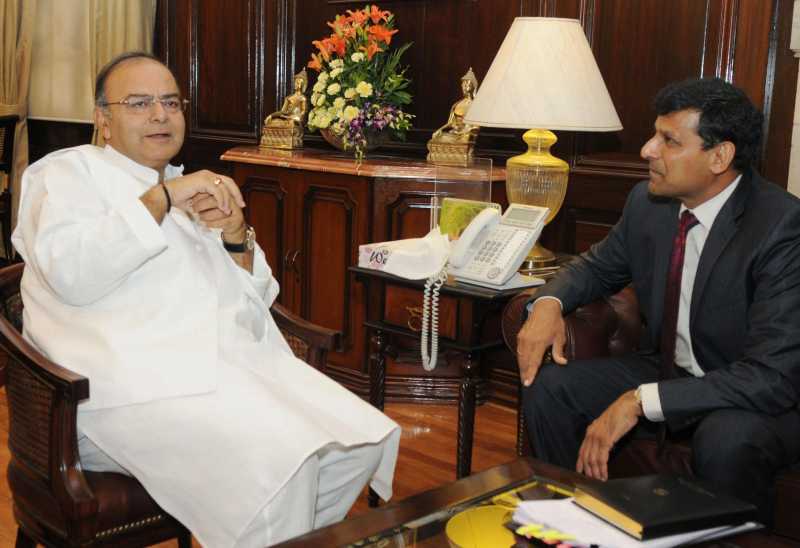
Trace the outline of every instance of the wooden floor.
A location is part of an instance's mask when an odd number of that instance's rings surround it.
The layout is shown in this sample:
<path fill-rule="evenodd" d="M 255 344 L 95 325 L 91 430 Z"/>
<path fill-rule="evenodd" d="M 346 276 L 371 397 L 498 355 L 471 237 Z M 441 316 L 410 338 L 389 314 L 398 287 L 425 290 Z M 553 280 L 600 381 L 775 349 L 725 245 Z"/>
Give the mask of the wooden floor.
<path fill-rule="evenodd" d="M 394 485 L 395 501 L 415 494 L 455 480 L 455 459 L 457 412 L 457 406 L 401 404 L 388 403 L 386 413 L 401 425 L 403 429 Z M 476 415 L 475 439 L 472 469 L 475 472 L 513 460 L 515 456 L 516 414 L 513 410 L 493 404 L 486 404 L 478 408 Z M 11 505 L 11 497 L 5 472 L 9 458 L 7 443 L 8 429 L 8 417 L 5 390 L 0 389 L 0 430 L 2 437 L 0 444 L 0 547 L 14 546 L 16 531 Z M 351 511 L 351 516 L 367 511 L 366 497 L 362 495 Z M 159 544 L 162 548 L 177 546 L 177 542 Z"/>

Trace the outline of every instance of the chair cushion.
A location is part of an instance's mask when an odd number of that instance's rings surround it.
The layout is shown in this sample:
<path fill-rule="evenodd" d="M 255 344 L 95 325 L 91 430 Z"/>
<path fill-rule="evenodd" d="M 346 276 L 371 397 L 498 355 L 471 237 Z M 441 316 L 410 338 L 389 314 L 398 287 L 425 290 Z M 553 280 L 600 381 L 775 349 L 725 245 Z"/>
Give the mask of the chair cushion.
<path fill-rule="evenodd" d="M 151 527 L 160 521 L 164 522 L 172 518 L 158 506 L 138 481 L 131 477 L 120 474 L 107 472 L 84 472 L 85 477 L 98 501 L 98 529 L 97 538 L 110 538 L 116 535 L 127 534 L 138 528 Z"/>

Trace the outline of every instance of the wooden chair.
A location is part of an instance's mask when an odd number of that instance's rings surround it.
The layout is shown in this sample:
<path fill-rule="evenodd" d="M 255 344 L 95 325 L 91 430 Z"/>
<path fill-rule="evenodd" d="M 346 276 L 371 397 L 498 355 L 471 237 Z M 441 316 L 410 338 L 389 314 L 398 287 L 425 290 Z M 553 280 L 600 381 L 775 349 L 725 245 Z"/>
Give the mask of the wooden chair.
<path fill-rule="evenodd" d="M 20 263 L 0 269 L 0 345 L 8 353 L 7 388 L 9 415 L 9 445 L 11 456 L 8 468 L 8 479 L 13 499 L 13 512 L 18 525 L 16 547 L 31 547 L 38 543 L 48 546 L 145 546 L 177 537 L 181 548 L 191 547 L 191 533 L 160 508 L 135 479 L 120 474 L 82 471 L 79 460 L 76 419 L 78 403 L 89 396 L 89 380 L 47 359 L 21 336 L 23 306 L 19 290 L 24 265 Z M 316 368 L 325 362 L 326 352 L 338 343 L 339 333 L 307 323 L 276 304 L 272 309 L 277 322 L 300 359 L 312 359 Z"/>
<path fill-rule="evenodd" d="M 12 169 L 15 134 L 15 128 L 19 117 L 15 115 L 8 115 L 6 116 L 0 116 L 0 172 L 6 176 L 7 182 L 7 187 L 0 195 L 0 228 L 2 228 L 2 240 L 5 252 L 5 257 L 8 262 L 11 262 L 13 255 L 13 250 L 11 244 L 11 219 L 12 215 L 11 194 L 11 181 L 10 177 Z"/>
<path fill-rule="evenodd" d="M 616 356 L 635 351 L 638 346 L 642 324 L 636 294 L 629 286 L 606 300 L 600 300 L 579 308 L 565 317 L 567 335 L 566 352 L 568 359 L 585 359 L 595 357 Z M 609 477 L 626 477 L 657 473 L 671 473 L 692 475 L 691 462 L 691 447 L 685 442 L 670 442 L 660 452 L 655 440 L 634 439 L 609 462 Z M 776 477 L 772 531 L 800 543 L 800 522 L 797 518 L 797 509 L 800 505 L 800 462 L 781 471 Z M 528 290 L 513 297 L 504 310 L 502 318 L 503 336 L 508 347 L 516 354 L 517 335 L 522 325 L 526 303 L 536 290 Z M 517 448 L 518 454 L 529 454 L 531 450 L 524 422 L 521 405 L 518 409 L 518 429 Z"/>

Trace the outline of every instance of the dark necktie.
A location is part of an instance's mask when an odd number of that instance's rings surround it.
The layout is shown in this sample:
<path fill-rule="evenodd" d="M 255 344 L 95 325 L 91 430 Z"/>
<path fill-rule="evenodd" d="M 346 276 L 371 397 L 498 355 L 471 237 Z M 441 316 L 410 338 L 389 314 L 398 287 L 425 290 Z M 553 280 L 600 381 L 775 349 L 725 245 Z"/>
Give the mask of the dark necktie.
<path fill-rule="evenodd" d="M 660 350 L 661 350 L 661 379 L 667 379 L 674 378 L 676 373 L 675 364 L 675 350 L 676 332 L 681 292 L 681 282 L 687 236 L 690 229 L 699 222 L 690 210 L 685 210 L 681 215 L 677 234 L 674 239 L 665 291 Z"/>

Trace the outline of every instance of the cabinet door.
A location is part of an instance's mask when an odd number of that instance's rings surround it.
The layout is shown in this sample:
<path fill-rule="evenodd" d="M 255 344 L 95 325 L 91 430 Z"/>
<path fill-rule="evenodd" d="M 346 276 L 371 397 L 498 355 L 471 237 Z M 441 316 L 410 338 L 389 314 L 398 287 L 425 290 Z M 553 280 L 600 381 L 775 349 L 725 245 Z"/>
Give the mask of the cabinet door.
<path fill-rule="evenodd" d="M 329 353 L 328 363 L 349 369 L 363 370 L 365 341 L 363 326 L 364 290 L 348 271 L 348 267 L 357 263 L 358 245 L 367 243 L 369 186 L 367 179 L 357 176 L 312 172 L 303 172 L 302 191 L 293 194 L 299 201 L 297 235 L 296 244 L 300 252 L 295 263 L 299 271 L 297 279 L 299 311 L 302 316 L 312 322 L 341 331 L 342 345 L 338 352 Z"/>
<path fill-rule="evenodd" d="M 293 287 L 292 252 L 291 242 L 293 238 L 291 231 L 289 197 L 293 175 L 291 171 L 267 167 L 236 164 L 235 177 L 240 187 L 246 204 L 245 213 L 246 220 L 256 231 L 257 241 L 264 251 L 275 278 L 279 281 L 281 288 L 278 300 L 287 307 L 292 308 L 294 295 Z"/>

